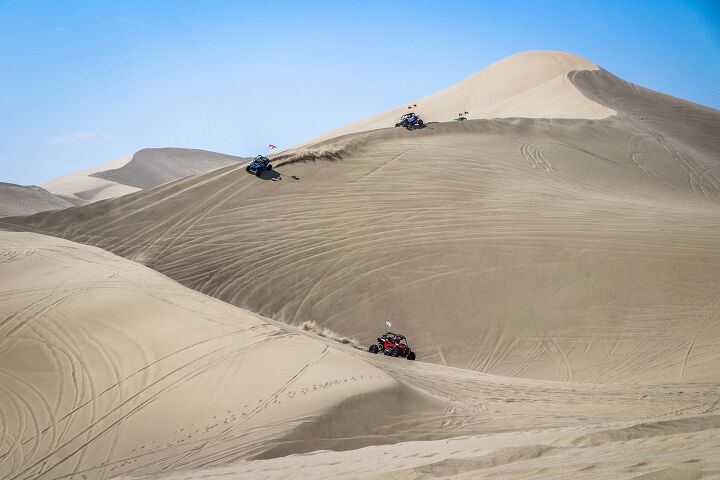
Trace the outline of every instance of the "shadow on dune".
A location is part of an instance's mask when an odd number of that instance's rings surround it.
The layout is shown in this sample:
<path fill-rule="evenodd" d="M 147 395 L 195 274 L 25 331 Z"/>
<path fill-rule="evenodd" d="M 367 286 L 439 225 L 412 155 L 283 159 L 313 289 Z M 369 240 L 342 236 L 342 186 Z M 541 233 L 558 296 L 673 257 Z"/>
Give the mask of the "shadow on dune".
<path fill-rule="evenodd" d="M 277 181 L 282 180 L 282 174 L 275 170 L 271 170 L 269 171 L 265 170 L 257 177 L 260 179 L 268 181 Z"/>
<path fill-rule="evenodd" d="M 263 171 L 258 178 L 262 180 L 269 181 L 279 181 L 283 180 L 283 174 L 275 169 L 270 171 Z M 299 181 L 301 178 L 296 175 L 292 175 L 288 177 L 295 181 Z"/>
<path fill-rule="evenodd" d="M 268 442 L 266 450 L 262 450 L 251 458 L 256 459 L 267 459 L 322 450 L 347 451 L 371 445 L 400 443 L 404 441 L 441 439 L 445 435 L 437 435 L 442 416 L 448 407 L 445 401 L 401 382 L 398 382 L 377 392 L 361 394 L 347 399 L 317 415 L 302 418 L 297 428 L 282 439 Z"/>
<path fill-rule="evenodd" d="M 423 129 L 427 127 L 426 123 L 421 125 L 408 125 L 407 127 L 403 127 L 407 130 L 410 131 Z"/>

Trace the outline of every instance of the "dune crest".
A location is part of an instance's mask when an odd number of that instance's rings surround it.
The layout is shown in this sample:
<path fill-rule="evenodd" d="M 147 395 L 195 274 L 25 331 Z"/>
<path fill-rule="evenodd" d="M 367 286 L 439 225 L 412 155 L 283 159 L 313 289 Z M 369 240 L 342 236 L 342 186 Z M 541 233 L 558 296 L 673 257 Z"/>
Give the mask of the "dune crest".
<path fill-rule="evenodd" d="M 412 110 L 417 113 L 427 122 L 446 122 L 458 119 L 460 114 L 469 119 L 510 118 L 514 117 L 533 118 L 562 118 L 599 119 L 615 115 L 615 111 L 587 98 L 568 80 L 568 75 L 575 71 L 597 71 L 600 67 L 577 55 L 556 51 L 528 51 L 509 56 L 481 70 L 453 86 L 439 92 L 337 129 L 308 141 L 304 145 L 356 132 L 392 127 L 402 114 Z"/>

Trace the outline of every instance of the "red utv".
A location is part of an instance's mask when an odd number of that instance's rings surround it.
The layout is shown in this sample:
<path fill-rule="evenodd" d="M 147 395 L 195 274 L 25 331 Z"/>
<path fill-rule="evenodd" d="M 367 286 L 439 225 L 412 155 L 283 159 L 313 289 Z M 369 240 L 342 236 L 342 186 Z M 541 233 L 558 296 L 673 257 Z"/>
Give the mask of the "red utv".
<path fill-rule="evenodd" d="M 415 360 L 416 356 L 407 343 L 406 338 L 402 335 L 389 332 L 377 338 L 377 344 L 374 344 L 369 347 L 369 352 L 375 354 L 381 352 L 386 355 L 390 355 L 394 357 L 405 357 L 409 360 Z"/>

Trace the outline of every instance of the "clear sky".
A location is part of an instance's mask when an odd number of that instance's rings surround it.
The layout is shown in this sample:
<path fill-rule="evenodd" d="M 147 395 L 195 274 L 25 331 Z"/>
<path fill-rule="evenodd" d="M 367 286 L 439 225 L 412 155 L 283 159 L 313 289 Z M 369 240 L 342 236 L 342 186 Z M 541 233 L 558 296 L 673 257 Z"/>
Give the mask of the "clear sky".
<path fill-rule="evenodd" d="M 368 1 L 66 1 L 0 0 L 0 181 L 32 184 L 126 155 L 145 147 L 177 146 L 205 149 L 245 156 L 264 153 L 269 142 L 284 148 L 344 124 L 450 86 L 492 62 L 519 51 L 541 49 L 562 50 L 580 54 L 626 80 L 720 110 L 720 1 L 637 1 L 619 0 L 547 1 L 448 0 Z"/>

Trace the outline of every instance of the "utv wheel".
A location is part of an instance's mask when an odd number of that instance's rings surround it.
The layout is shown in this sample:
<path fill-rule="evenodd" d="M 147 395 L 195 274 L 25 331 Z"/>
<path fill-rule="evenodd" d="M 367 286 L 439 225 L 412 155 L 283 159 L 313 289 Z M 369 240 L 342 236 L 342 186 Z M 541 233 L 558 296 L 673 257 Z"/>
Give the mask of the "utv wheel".
<path fill-rule="evenodd" d="M 407 358 L 409 360 L 415 360 L 416 356 L 414 352 L 413 353 L 412 351 L 408 353 Z"/>
<path fill-rule="evenodd" d="M 391 355 L 394 357 L 399 357 L 401 352 L 400 353 L 400 349 L 398 347 L 394 347 L 391 353 Z"/>
<path fill-rule="evenodd" d="M 422 127 L 423 126 L 423 122 L 422 120 L 418 120 L 418 126 Z"/>
<path fill-rule="evenodd" d="M 371 345 L 369 348 L 369 352 L 373 354 L 377 354 L 379 350 L 377 345 Z"/>
<path fill-rule="evenodd" d="M 273 170 L 272 169 L 272 165 L 270 164 L 268 164 L 266 168 L 269 171 Z"/>
<path fill-rule="evenodd" d="M 260 177 L 262 173 L 262 168 L 259 168 L 255 173 L 257 177 Z"/>
<path fill-rule="evenodd" d="M 249 173 L 251 173 L 251 170 L 249 166 L 246 167 L 246 172 Z"/>

